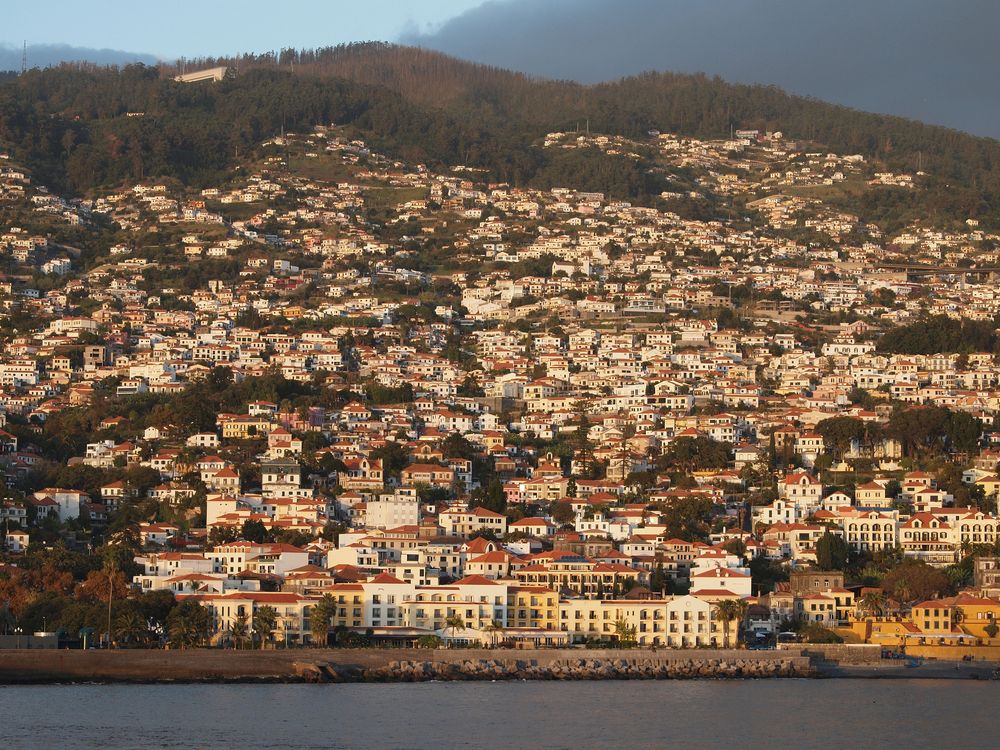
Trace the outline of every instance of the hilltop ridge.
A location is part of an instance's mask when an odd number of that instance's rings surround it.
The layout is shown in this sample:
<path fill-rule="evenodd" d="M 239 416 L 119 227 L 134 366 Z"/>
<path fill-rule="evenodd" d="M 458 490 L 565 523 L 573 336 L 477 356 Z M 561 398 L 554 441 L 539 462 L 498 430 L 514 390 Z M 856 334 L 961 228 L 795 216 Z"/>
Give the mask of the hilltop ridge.
<path fill-rule="evenodd" d="M 175 84 L 173 67 L 129 66 L 123 69 L 63 66 L 0 82 L 0 140 L 47 185 L 77 193 L 145 177 L 173 177 L 193 185 L 206 184 L 238 164 L 261 141 L 284 130 L 306 130 L 317 124 L 349 125 L 379 149 L 398 158 L 438 166 L 466 165 L 484 169 L 487 178 L 517 185 L 552 186 L 561 182 L 641 200 L 658 191 L 641 172 L 613 160 L 553 164 L 538 144 L 547 132 L 579 129 L 638 139 L 656 130 L 700 137 L 724 137 L 736 129 L 780 130 L 787 136 L 839 154 L 858 153 L 896 170 L 924 171 L 935 176 L 921 193 L 908 195 L 902 207 L 880 195 L 864 195 L 872 221 L 891 211 L 970 217 L 995 225 L 1000 205 L 1000 142 L 894 117 L 870 114 L 785 93 L 773 87 L 732 85 L 706 76 L 654 73 L 592 86 L 538 79 L 420 49 L 379 43 L 364 43 L 268 55 L 186 61 L 187 68 L 225 64 L 240 70 L 236 79 L 215 84 Z"/>

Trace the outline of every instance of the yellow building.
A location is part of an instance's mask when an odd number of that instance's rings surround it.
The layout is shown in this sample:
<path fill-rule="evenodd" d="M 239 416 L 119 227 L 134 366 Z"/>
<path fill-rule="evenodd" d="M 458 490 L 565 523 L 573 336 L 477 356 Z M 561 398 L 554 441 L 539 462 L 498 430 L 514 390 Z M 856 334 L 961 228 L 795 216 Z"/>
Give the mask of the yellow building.
<path fill-rule="evenodd" d="M 910 621 L 897 618 L 881 617 L 868 617 L 864 619 L 851 619 L 850 624 L 850 629 L 861 642 L 880 645 L 886 648 L 897 648 L 903 645 L 909 635 L 919 634 L 919 630 Z"/>
<path fill-rule="evenodd" d="M 908 617 L 893 618 L 885 617 L 852 619 L 850 629 L 864 642 L 878 644 L 886 647 L 917 646 L 941 646 L 963 644 L 970 647 L 989 644 L 1000 632 L 1000 600 L 963 593 L 953 597 L 925 601 L 913 606 Z"/>
<path fill-rule="evenodd" d="M 1000 626 L 996 623 L 1000 617 L 1000 601 L 968 594 L 960 594 L 954 597 L 926 601 L 913 606 L 909 620 L 924 634 L 965 634 L 988 640 L 991 636 L 988 631 Z"/>
<path fill-rule="evenodd" d="M 245 439 L 249 437 L 266 435 L 273 430 L 275 425 L 271 420 L 256 416 L 240 416 L 224 421 L 221 425 L 223 439 Z"/>
<path fill-rule="evenodd" d="M 544 587 L 532 586 L 508 586 L 508 598 L 507 621 L 506 626 L 510 628 L 536 628 L 546 630 L 557 630 L 559 626 L 559 599 L 556 591 Z"/>
<path fill-rule="evenodd" d="M 320 595 L 329 594 L 335 598 L 336 607 L 331 620 L 330 628 L 345 627 L 361 627 L 365 625 L 365 590 L 361 584 L 341 583 L 343 584 L 334 584 L 319 591 Z"/>

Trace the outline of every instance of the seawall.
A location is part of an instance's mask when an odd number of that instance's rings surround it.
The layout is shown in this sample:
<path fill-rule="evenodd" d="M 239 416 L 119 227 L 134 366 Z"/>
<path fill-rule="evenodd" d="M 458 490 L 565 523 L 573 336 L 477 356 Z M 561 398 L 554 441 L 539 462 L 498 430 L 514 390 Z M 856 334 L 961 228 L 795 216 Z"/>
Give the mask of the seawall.
<path fill-rule="evenodd" d="M 377 649 L 305 649 L 266 651 L 232 651 L 199 649 L 184 651 L 135 650 L 108 651 L 50 650 L 0 650 L 0 683 L 107 682 L 386 682 L 394 681 L 536 679 L 540 680 L 804 677 L 817 675 L 809 657 L 797 651 L 694 650 L 680 651 L 554 649 L 517 651 L 476 649 L 460 650 Z"/>

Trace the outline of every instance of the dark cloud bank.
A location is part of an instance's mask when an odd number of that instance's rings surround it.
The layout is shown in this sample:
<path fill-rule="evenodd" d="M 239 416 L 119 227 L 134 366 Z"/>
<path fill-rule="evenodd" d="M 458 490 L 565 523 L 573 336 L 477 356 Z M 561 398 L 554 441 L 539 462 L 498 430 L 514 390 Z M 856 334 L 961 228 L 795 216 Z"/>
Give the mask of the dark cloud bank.
<path fill-rule="evenodd" d="M 463 58 L 543 76 L 592 83 L 653 70 L 709 73 L 733 82 L 775 84 L 791 92 L 877 112 L 900 115 L 1000 138 L 1000 46 L 994 39 L 1000 24 L 1000 0 L 492 0 L 447 22 L 435 34 L 406 36 L 402 40 Z"/>

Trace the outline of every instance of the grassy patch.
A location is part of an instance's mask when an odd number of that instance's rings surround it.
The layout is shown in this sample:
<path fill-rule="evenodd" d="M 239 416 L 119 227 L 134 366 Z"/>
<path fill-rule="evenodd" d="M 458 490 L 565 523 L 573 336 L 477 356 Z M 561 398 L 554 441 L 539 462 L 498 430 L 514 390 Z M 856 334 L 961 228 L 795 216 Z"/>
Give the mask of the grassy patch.
<path fill-rule="evenodd" d="M 426 188 L 414 187 L 396 188 L 390 187 L 369 188 L 363 192 L 367 204 L 370 208 L 377 209 L 393 208 L 410 201 L 426 199 L 430 193 Z"/>
<path fill-rule="evenodd" d="M 786 195 L 823 200 L 833 200 L 839 198 L 850 197 L 854 198 L 863 195 L 868 188 L 866 181 L 859 179 L 849 179 L 844 181 L 828 185 L 812 185 L 782 186 L 778 192 Z"/>
<path fill-rule="evenodd" d="M 315 157 L 307 157 L 303 155 L 290 155 L 287 160 L 289 173 L 311 180 L 336 183 L 351 180 L 357 171 L 357 167 L 345 163 L 339 156 L 321 154 Z"/>

